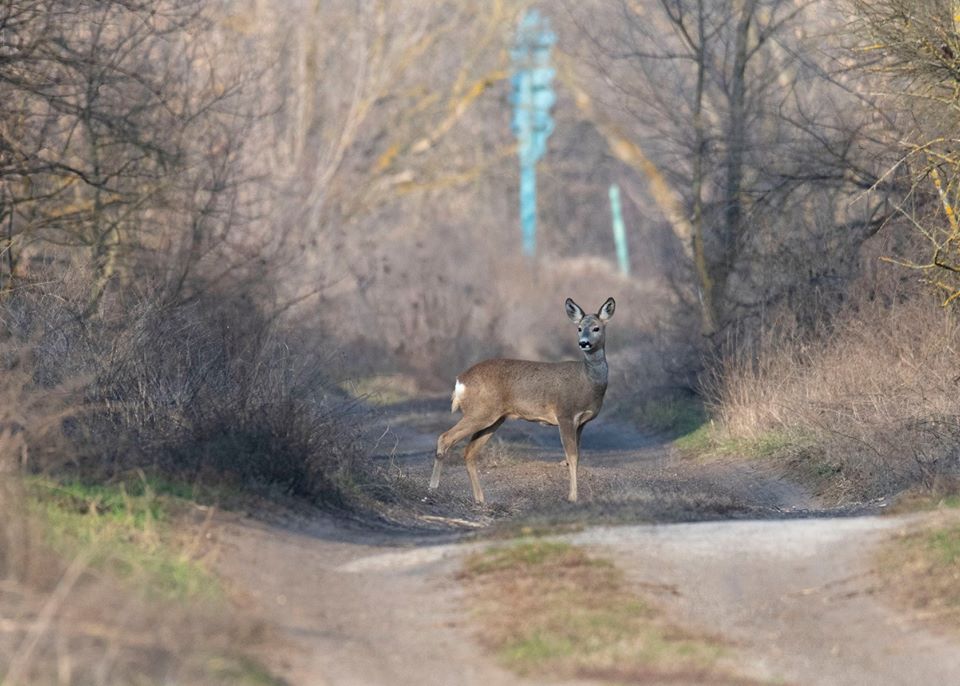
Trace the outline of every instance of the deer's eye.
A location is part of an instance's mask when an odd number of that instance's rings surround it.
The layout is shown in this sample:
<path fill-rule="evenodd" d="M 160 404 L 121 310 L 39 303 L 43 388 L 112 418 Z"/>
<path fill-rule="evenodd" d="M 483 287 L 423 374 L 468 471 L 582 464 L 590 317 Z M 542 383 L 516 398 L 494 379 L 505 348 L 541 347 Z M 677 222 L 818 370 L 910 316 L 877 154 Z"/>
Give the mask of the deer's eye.
<path fill-rule="evenodd" d="M 582 333 L 582 327 L 578 327 L 578 333 Z"/>
<path fill-rule="evenodd" d="M 599 327 L 595 327 L 591 330 L 596 333 L 600 331 L 600 329 Z"/>

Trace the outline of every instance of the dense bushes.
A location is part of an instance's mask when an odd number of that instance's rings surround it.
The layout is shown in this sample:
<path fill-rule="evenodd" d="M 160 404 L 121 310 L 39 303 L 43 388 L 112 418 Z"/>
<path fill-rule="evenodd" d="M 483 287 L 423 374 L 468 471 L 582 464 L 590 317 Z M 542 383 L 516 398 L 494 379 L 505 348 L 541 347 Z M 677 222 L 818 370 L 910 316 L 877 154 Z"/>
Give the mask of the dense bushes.
<path fill-rule="evenodd" d="M 342 504 L 361 457 L 359 408 L 339 391 L 326 372 L 333 366 L 326 351 L 312 348 L 241 293 L 209 291 L 188 302 L 170 304 L 145 296 L 111 299 L 96 316 L 77 316 L 83 300 L 73 301 L 64 291 L 46 287 L 13 293 L 0 303 L 0 313 L 7 325 L 5 368 L 21 372 L 2 376 L 7 393 L 21 407 L 40 398 L 59 398 L 59 404 L 41 413 L 26 411 L 6 421 L 17 423 L 33 469 L 66 468 L 105 477 L 136 468 L 156 470 L 186 478 L 228 477 L 239 485 L 268 487 L 319 502 Z M 39 431 L 42 425 L 58 427 L 58 431 Z"/>

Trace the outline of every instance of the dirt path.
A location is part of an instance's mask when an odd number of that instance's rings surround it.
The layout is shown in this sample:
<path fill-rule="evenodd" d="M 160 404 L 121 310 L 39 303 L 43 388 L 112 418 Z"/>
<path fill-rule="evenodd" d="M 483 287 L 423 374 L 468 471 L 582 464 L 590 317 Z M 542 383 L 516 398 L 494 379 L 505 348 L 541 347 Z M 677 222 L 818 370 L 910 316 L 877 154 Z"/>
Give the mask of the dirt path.
<path fill-rule="evenodd" d="M 631 429 L 610 421 L 585 434 L 580 505 L 565 504 L 566 477 L 555 431 L 515 423 L 489 450 L 480 475 L 490 504 L 480 510 L 468 502 L 469 485 L 462 464 L 451 459 L 436 498 L 425 492 L 434 437 L 451 418 L 435 404 L 395 409 L 380 458 L 422 486 L 422 503 L 412 522 L 424 527 L 375 531 L 321 517 L 281 527 L 240 520 L 223 522 L 220 570 L 248 605 L 266 621 L 285 648 L 267 658 L 293 686 L 332 684 L 532 684 L 502 670 L 475 644 L 455 574 L 465 553 L 484 542 L 461 542 L 453 530 L 431 534 L 426 529 L 444 519 L 490 528 L 566 524 L 588 525 L 568 538 L 613 558 L 640 590 L 680 624 L 703 630 L 732 644 L 747 674 L 776 682 L 806 684 L 883 684 L 960 683 L 960 645 L 898 618 L 874 593 L 876 582 L 868 571 L 871 545 L 908 523 L 900 518 L 849 517 L 857 510 L 819 511 L 803 491 L 771 472 L 734 463 L 705 465 L 680 459 Z M 591 526 L 596 522 L 613 522 L 620 526 Z"/>
<path fill-rule="evenodd" d="M 268 664 L 294 686 L 405 684 L 441 685 L 456 684 L 517 684 L 516 678 L 487 661 L 465 627 L 458 587 L 453 577 L 456 566 L 455 549 L 429 547 L 401 548 L 374 543 L 352 543 L 340 539 L 347 532 L 319 519 L 306 529 L 297 531 L 238 521 L 224 526 L 220 570 L 290 649 L 266 657 Z M 385 554 L 390 555 L 384 563 L 363 563 Z"/>
<path fill-rule="evenodd" d="M 960 642 L 918 628 L 876 597 L 878 581 L 872 573 L 868 554 L 872 545 L 910 522 L 904 518 L 864 518 L 726 522 L 592 529 L 573 537 L 574 542 L 595 547 L 616 561 L 634 582 L 684 625 L 699 627 L 736 645 L 740 663 L 752 675 L 778 683 L 842 686 L 889 684 L 960 684 Z"/>

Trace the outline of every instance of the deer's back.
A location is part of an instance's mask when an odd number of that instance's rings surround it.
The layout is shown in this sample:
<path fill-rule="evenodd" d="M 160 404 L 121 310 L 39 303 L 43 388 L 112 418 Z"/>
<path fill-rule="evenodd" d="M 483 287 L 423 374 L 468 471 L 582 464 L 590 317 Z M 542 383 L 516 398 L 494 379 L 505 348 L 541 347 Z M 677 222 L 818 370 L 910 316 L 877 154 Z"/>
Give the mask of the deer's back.
<path fill-rule="evenodd" d="M 541 362 L 507 359 L 493 359 L 478 363 L 458 376 L 459 406 L 465 414 L 494 414 L 556 424 L 558 416 L 572 416 L 585 410 L 598 412 L 605 388 L 592 385 L 581 362 Z"/>

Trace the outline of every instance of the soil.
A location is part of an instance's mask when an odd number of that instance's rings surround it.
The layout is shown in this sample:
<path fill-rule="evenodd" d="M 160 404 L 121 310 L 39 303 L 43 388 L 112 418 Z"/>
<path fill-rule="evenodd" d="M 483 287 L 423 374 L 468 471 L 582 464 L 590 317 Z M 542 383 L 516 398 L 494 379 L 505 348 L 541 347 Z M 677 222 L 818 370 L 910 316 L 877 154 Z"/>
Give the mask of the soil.
<path fill-rule="evenodd" d="M 755 460 L 697 461 L 670 450 L 663 442 L 603 415 L 584 430 L 580 472 L 581 503 L 566 503 L 567 473 L 556 428 L 509 421 L 480 454 L 480 476 L 488 504 L 474 506 L 459 446 L 447 460 L 437 493 L 426 491 L 437 435 L 457 421 L 444 398 L 393 405 L 379 417 L 377 462 L 396 476 L 405 501 L 377 525 L 320 514 L 268 521 L 241 517 L 221 517 L 219 570 L 243 605 L 271 628 L 267 663 L 292 685 L 461 684 L 534 684 L 504 670 L 479 647 L 456 575 L 465 554 L 497 537 L 532 532 L 551 532 L 614 560 L 644 597 L 654 601 L 672 621 L 729 645 L 744 676 L 774 683 L 821 684 L 895 684 L 960 683 L 960 642 L 905 617 L 886 601 L 873 567 L 875 545 L 916 521 L 916 515 L 882 516 L 884 501 L 831 507 L 819 502 L 769 464 Z"/>

